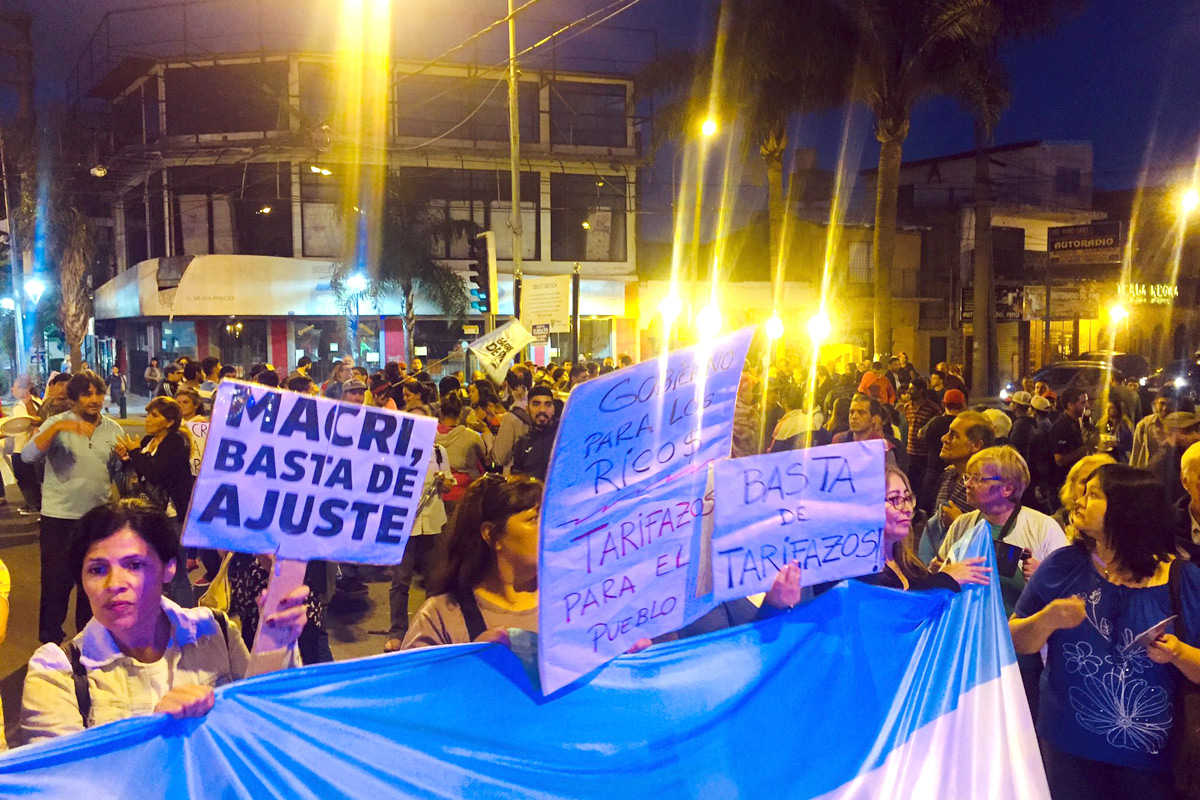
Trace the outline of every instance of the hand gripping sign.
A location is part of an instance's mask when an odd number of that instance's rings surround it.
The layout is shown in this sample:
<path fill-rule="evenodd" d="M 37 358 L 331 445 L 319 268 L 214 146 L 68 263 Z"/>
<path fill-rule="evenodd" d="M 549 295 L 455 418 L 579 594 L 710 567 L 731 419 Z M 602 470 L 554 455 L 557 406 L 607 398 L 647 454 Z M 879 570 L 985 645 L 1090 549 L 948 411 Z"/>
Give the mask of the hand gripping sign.
<path fill-rule="evenodd" d="M 543 691 L 551 693 L 621 653 L 639 640 L 676 630 L 711 609 L 710 597 L 696 597 L 701 520 L 712 514 L 712 497 L 706 493 L 709 461 L 729 456 L 735 403 L 742 370 L 753 329 L 746 329 L 706 345 L 680 350 L 576 386 L 568 398 L 552 456 L 540 518 L 539 591 L 539 668 Z"/>
<path fill-rule="evenodd" d="M 876 439 L 718 461 L 711 466 L 715 496 L 715 512 L 712 539 L 712 584 L 716 599 L 721 602 L 768 590 L 781 567 L 798 561 L 805 586 L 880 571 L 886 559 L 883 542 L 884 513 L 884 442 Z"/>
<path fill-rule="evenodd" d="M 202 462 L 184 529 L 183 544 L 190 546 L 275 555 L 277 566 L 273 580 L 284 572 L 279 563 L 321 560 L 378 564 L 399 564 L 421 502 L 424 480 L 437 426 L 433 419 L 228 380 L 217 391 Z M 298 586 L 304 570 L 292 568 L 288 579 Z M 269 598 L 286 587 L 274 586 L 268 589 Z"/>

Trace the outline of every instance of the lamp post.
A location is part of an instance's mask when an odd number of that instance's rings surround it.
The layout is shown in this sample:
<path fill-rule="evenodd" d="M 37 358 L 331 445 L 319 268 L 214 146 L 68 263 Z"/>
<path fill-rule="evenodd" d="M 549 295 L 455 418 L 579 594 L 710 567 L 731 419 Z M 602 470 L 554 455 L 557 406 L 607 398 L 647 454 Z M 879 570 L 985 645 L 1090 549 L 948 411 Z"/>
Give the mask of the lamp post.
<path fill-rule="evenodd" d="M 365 275 L 361 271 L 351 274 L 346 280 L 346 287 L 352 294 L 354 306 L 349 338 L 350 350 L 357 364 L 359 359 L 358 340 L 359 316 L 359 303 L 361 296 L 368 288 L 369 282 Z"/>
<path fill-rule="evenodd" d="M 40 366 L 40 374 L 45 372 L 45 349 L 43 344 L 39 352 L 37 343 L 39 336 L 39 331 L 37 310 L 40 299 L 47 289 L 46 283 L 36 274 L 24 281 L 24 289 L 30 300 L 30 317 L 31 323 L 28 335 L 30 340 L 31 352 L 29 362 L 37 361 Z M 33 353 L 40 353 L 36 357 Z M 20 314 L 19 308 L 16 313 Z"/>

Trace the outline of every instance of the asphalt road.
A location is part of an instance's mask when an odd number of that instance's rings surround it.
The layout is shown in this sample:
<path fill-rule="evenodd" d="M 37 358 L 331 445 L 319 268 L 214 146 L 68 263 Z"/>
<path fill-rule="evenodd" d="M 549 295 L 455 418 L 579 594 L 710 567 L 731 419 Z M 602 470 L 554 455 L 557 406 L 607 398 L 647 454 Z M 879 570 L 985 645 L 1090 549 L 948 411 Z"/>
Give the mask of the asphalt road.
<path fill-rule="evenodd" d="M 16 743 L 15 731 L 19 718 L 20 699 L 27 661 L 38 646 L 38 613 L 40 573 L 37 516 L 21 516 L 16 509 L 24 503 L 8 466 L 4 464 L 0 469 L 6 484 L 7 505 L 0 508 L 0 558 L 9 569 L 12 581 L 9 624 L 6 637 L 0 647 L 0 691 L 9 743 Z M 388 602 L 388 577 L 382 568 L 365 569 L 369 592 L 364 596 L 335 596 L 326 615 L 332 653 L 337 661 L 382 653 L 389 621 Z M 142 402 L 130 408 L 130 418 L 121 422 L 131 434 L 142 434 Z M 409 610 L 415 610 L 423 600 L 423 594 L 414 586 Z M 73 635 L 73 604 L 65 628 L 69 636 Z"/>

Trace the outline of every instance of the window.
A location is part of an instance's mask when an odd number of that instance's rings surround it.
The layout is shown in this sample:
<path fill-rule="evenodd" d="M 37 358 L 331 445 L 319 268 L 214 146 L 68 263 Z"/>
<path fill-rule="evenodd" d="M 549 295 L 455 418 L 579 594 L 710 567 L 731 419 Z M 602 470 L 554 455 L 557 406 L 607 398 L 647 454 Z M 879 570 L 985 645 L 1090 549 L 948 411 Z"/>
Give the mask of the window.
<path fill-rule="evenodd" d="M 144 200 L 143 188 L 139 186 L 127 193 L 123 199 L 126 262 L 129 267 L 133 266 L 149 257 L 146 235 L 146 208 Z"/>
<path fill-rule="evenodd" d="M 872 244 L 868 242 L 850 242 L 849 247 L 849 282 L 857 284 L 872 284 L 874 280 L 872 257 Z"/>
<path fill-rule="evenodd" d="M 292 235 L 291 167 L 290 163 L 250 163 L 238 165 L 171 168 L 169 173 L 175 246 L 178 254 L 228 253 L 290 257 L 294 255 Z"/>
<path fill-rule="evenodd" d="M 1054 191 L 1059 194 L 1079 194 L 1081 187 L 1081 171 L 1077 168 L 1070 168 L 1060 167 L 1055 170 L 1054 185 Z"/>
<path fill-rule="evenodd" d="M 274 131 L 287 129 L 288 65 L 286 61 L 277 62 L 170 68 L 165 73 L 167 135 L 193 135 L 221 133 Z"/>
<path fill-rule="evenodd" d="M 626 120 L 626 86 L 619 84 L 556 82 L 550 86 L 550 123 L 552 144 L 584 146 L 617 147 L 628 147 Z"/>
<path fill-rule="evenodd" d="M 399 137 L 430 138 L 443 136 L 457 140 L 504 142 L 509 136 L 507 89 L 503 81 L 473 77 L 449 77 L 420 75 L 412 78 L 401 76 L 397 79 L 395 98 L 396 108 L 395 133 Z M 519 109 L 520 134 L 523 141 L 533 143 L 540 142 L 538 116 L 538 86 L 532 82 L 520 84 Z"/>
<path fill-rule="evenodd" d="M 342 180 L 335 164 L 330 167 L 332 174 L 328 176 L 312 172 L 308 165 L 303 165 L 300 172 L 300 182 L 303 252 L 305 257 L 341 257 L 345 250 L 345 228 L 343 218 L 338 207 L 342 197 Z"/>
<path fill-rule="evenodd" d="M 413 181 L 417 195 L 432 198 L 431 204 L 448 220 L 471 220 L 482 229 L 496 232 L 497 259 L 512 259 L 511 237 L 508 226 L 511 203 L 511 180 L 508 170 L 485 171 L 479 170 L 450 170 L 427 168 L 410 168 L 400 170 L 400 180 Z M 521 177 L 523 244 L 523 259 L 539 260 L 540 201 L 539 174 L 523 173 Z M 468 257 L 469 243 L 465 237 L 452 237 L 448 226 L 441 240 L 440 258 L 463 259 Z"/>
<path fill-rule="evenodd" d="M 626 180 L 620 177 L 587 175 L 551 174 L 551 259 L 559 261 L 626 261 Z"/>

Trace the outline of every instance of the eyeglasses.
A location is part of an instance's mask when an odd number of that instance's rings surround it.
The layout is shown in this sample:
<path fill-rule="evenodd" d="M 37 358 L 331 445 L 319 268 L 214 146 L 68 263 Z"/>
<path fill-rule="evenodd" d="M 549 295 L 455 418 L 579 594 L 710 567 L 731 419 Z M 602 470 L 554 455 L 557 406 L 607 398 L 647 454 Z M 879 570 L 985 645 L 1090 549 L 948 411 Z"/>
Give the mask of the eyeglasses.
<path fill-rule="evenodd" d="M 916 498 L 911 494 L 905 493 L 901 494 L 897 493 L 885 497 L 886 502 L 896 510 L 903 510 L 907 507 L 914 507 L 916 504 Z"/>
<path fill-rule="evenodd" d="M 964 485 L 976 484 L 990 482 L 1003 482 L 1004 479 L 1000 477 L 981 476 L 968 474 L 964 474 L 959 478 Z"/>

